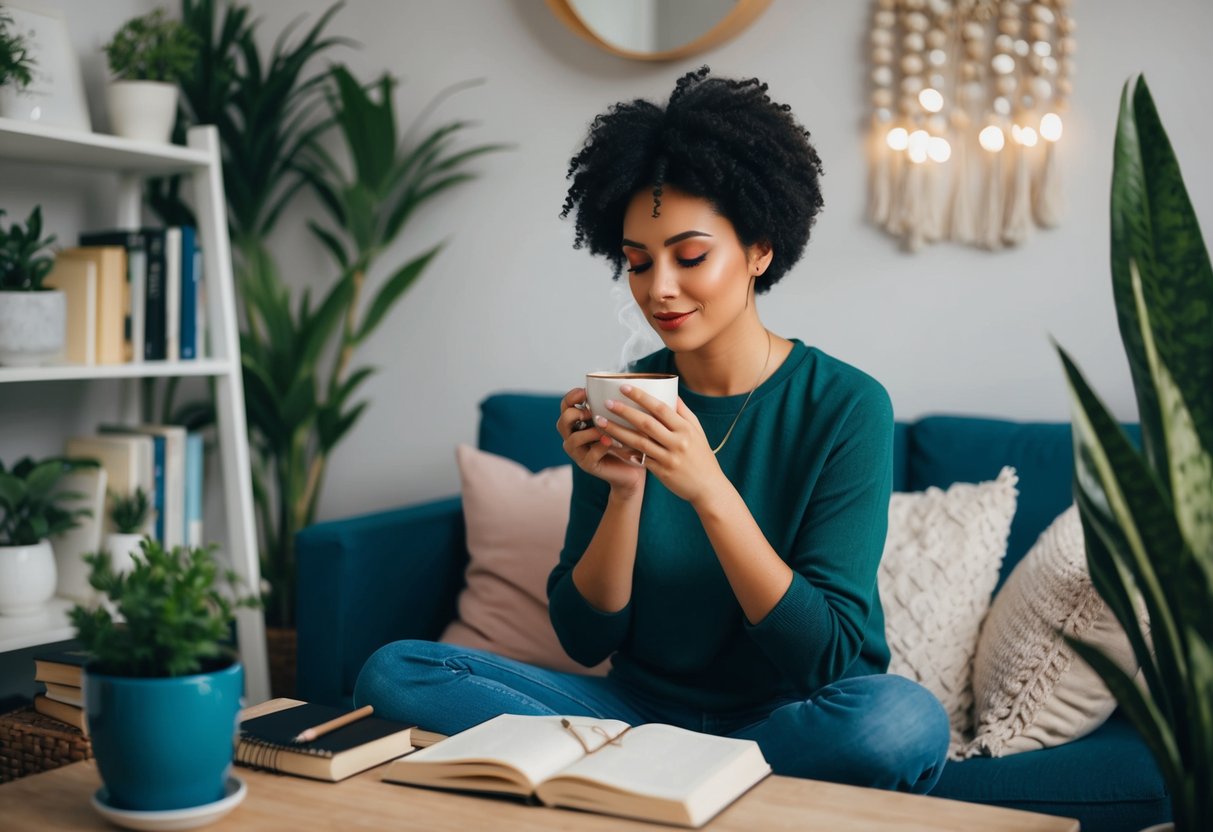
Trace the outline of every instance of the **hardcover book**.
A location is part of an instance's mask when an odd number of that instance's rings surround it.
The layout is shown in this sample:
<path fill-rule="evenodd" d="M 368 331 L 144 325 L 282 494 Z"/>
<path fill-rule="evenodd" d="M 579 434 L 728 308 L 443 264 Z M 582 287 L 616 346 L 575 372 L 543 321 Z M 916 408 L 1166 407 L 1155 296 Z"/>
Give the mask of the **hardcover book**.
<path fill-rule="evenodd" d="M 630 727 L 624 722 L 581 717 L 503 715 L 492 719 L 390 764 L 384 776 L 385 781 L 435 788 L 493 793 L 534 799 L 549 805 L 692 827 L 702 826 L 772 771 L 755 742 L 700 733 L 658 723 Z"/>

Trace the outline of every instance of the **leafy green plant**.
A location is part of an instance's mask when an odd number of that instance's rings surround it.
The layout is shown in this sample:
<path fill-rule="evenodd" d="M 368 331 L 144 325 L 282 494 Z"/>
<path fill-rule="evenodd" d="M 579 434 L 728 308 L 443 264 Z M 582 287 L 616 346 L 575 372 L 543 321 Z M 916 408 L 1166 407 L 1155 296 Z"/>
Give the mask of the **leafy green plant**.
<path fill-rule="evenodd" d="M 0 546 L 27 546 L 77 526 L 80 518 L 91 516 L 90 510 L 69 508 L 67 504 L 83 497 L 81 493 L 57 490 L 64 476 L 76 470 L 97 466 L 94 460 L 55 458 L 38 461 L 28 457 L 20 460 L 8 470 L 0 463 Z"/>
<path fill-rule="evenodd" d="M 37 64 L 29 53 L 26 41 L 19 33 L 12 30 L 14 23 L 13 18 L 0 7 L 0 88 L 12 83 L 18 91 L 27 87 L 33 82 L 32 70 Z"/>
<path fill-rule="evenodd" d="M 40 206 L 35 206 L 25 224 L 13 223 L 7 231 L 0 225 L 0 291 L 42 291 L 44 279 L 53 267 L 54 256 L 46 252 L 56 238 L 54 234 L 42 238 L 42 219 Z M 5 214 L 0 209 L 0 218 Z"/>
<path fill-rule="evenodd" d="M 109 600 L 119 619 L 107 605 L 73 607 L 68 614 L 83 648 L 93 657 L 92 667 L 103 674 L 136 677 L 170 677 L 187 675 L 226 665 L 236 658 L 231 643 L 231 629 L 236 608 L 260 606 L 258 598 L 242 594 L 237 576 L 230 570 L 221 573 L 211 548 L 176 547 L 168 551 L 152 538 L 143 538 L 140 551 L 131 554 L 132 568 L 121 573 L 114 570 L 110 553 L 104 552 L 84 556 L 90 567 L 90 584 Z"/>
<path fill-rule="evenodd" d="M 433 246 L 392 271 L 363 309 L 362 298 L 369 274 L 421 205 L 445 191 L 476 177 L 465 166 L 473 158 L 505 147 L 496 143 L 455 150 L 456 136 L 470 125 L 464 121 L 449 122 L 419 135 L 415 124 L 409 143 L 401 139 L 392 103 L 393 80 L 385 74 L 368 92 L 342 65 L 332 69 L 328 100 L 353 175 L 349 175 L 318 143 L 307 145 L 308 177 L 333 221 L 327 228 L 312 221 L 309 226 L 335 258 L 340 275 L 315 308 L 307 291 L 295 305 L 265 250 L 251 250 L 240 282 L 248 323 L 241 342 L 247 414 L 259 464 L 254 467 L 254 489 L 262 522 L 266 575 L 274 589 L 270 615 L 283 624 L 293 623 L 294 534 L 314 521 L 329 456 L 360 418 L 369 402 L 351 402 L 359 386 L 376 371 L 370 366 L 353 367 L 354 353 L 377 329 L 442 248 Z M 337 352 L 326 374 L 320 368 L 320 358 L 330 350 Z"/>
<path fill-rule="evenodd" d="M 194 33 L 177 21 L 166 17 L 163 9 L 157 9 L 147 14 L 130 20 L 121 27 L 105 47 L 105 52 L 111 72 L 118 80 L 141 80 L 174 83 L 190 74 L 198 53 L 198 40 Z"/>
<path fill-rule="evenodd" d="M 1068 355 L 1060 350 L 1073 402 L 1076 490 L 1092 581 L 1126 631 L 1143 673 L 1147 691 L 1102 652 L 1076 641 L 1071 645 L 1099 674 L 1148 745 L 1163 774 L 1171 798 L 1176 829 L 1182 832 L 1213 829 L 1213 646 L 1213 325 L 1213 269 L 1177 161 L 1143 77 L 1123 90 L 1117 131 L 1111 199 L 1112 283 L 1121 336 L 1131 370 L 1142 429 L 1143 451 L 1137 451 Z M 1149 621 L 1148 629 L 1138 622 L 1143 606 Z"/>
<path fill-rule="evenodd" d="M 119 534 L 136 534 L 142 532 L 151 510 L 151 506 L 147 494 L 142 487 L 137 487 L 133 493 L 126 495 L 110 491 L 110 502 L 109 515 Z"/>

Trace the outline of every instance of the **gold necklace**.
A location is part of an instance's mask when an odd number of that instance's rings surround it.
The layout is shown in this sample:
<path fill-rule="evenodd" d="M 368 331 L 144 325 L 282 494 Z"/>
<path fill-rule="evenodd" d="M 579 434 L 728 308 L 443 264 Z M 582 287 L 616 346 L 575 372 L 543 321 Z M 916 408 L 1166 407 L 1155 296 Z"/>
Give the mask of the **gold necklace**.
<path fill-rule="evenodd" d="M 712 453 L 716 454 L 725 446 L 748 403 L 765 375 L 771 354 L 772 348 L 772 337 L 770 331 L 767 329 L 768 339 L 768 349 L 766 357 L 763 367 L 755 383 L 719 445 L 712 449 Z"/>

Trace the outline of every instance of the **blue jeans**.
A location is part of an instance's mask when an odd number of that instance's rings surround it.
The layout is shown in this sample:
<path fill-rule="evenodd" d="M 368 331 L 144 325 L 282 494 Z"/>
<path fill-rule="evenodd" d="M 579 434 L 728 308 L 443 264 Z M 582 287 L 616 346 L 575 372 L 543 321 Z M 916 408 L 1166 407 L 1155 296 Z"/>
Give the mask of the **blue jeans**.
<path fill-rule="evenodd" d="M 371 656 L 360 672 L 354 693 L 355 705 L 373 704 L 378 715 L 449 735 L 501 714 L 587 716 L 622 720 L 632 725 L 659 722 L 706 733 L 755 740 L 776 774 L 925 794 L 936 784 L 944 765 L 950 736 L 946 713 L 936 698 L 918 684 L 893 674 L 847 678 L 822 687 L 806 699 L 781 700 L 741 711 L 711 713 L 641 694 L 611 679 L 544 669 L 476 649 L 408 639 L 389 644 Z"/>

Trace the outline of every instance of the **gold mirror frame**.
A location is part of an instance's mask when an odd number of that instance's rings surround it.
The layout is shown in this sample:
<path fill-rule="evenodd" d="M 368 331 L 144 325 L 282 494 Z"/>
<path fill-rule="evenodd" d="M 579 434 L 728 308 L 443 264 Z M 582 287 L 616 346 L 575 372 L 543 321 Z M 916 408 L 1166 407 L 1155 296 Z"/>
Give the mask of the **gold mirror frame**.
<path fill-rule="evenodd" d="M 771 0 L 738 0 L 732 10 L 707 32 L 688 44 L 661 52 L 640 52 L 622 48 L 605 41 L 586 25 L 569 0 L 546 0 L 547 5 L 558 20 L 577 35 L 608 52 L 624 58 L 647 61 L 669 61 L 684 58 L 707 50 L 736 36 L 751 24 L 770 4 Z"/>

